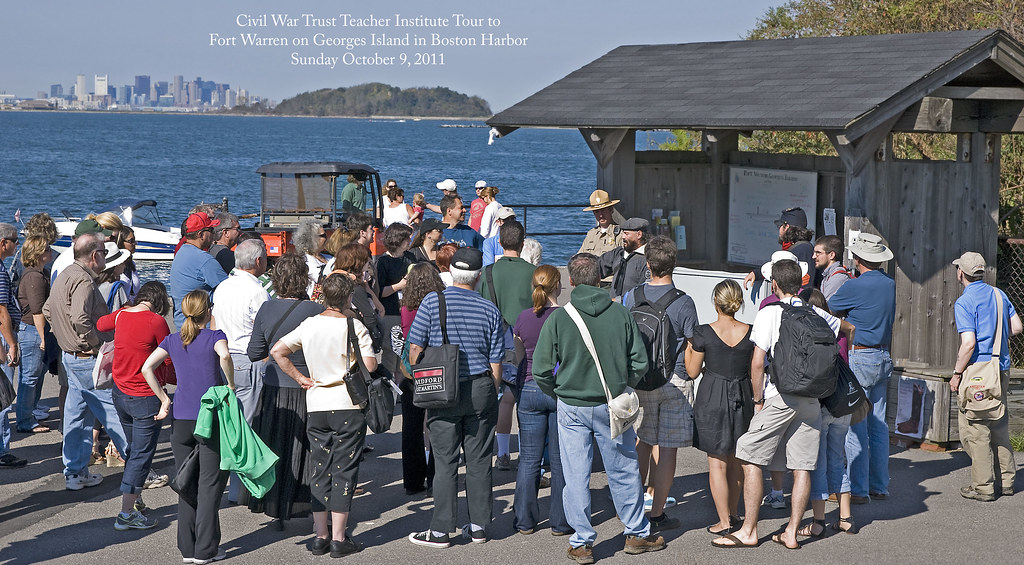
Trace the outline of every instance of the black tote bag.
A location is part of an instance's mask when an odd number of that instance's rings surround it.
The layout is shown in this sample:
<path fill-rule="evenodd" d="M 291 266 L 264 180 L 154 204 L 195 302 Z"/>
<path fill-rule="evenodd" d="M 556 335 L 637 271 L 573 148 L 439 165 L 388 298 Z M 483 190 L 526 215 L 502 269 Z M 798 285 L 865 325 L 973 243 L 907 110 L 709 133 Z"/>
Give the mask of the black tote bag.
<path fill-rule="evenodd" d="M 868 402 L 865 392 L 848 364 L 841 357 L 837 356 L 834 369 L 836 380 L 835 392 L 820 401 L 834 417 L 839 418 L 855 412 L 864 404 Z"/>
<path fill-rule="evenodd" d="M 446 326 L 446 303 L 442 292 L 438 292 L 438 311 L 442 336 L 442 345 L 426 347 L 418 363 L 412 366 L 414 390 L 413 405 L 426 409 L 438 409 L 454 407 L 459 403 L 459 359 L 460 351 L 458 346 L 449 342 Z"/>

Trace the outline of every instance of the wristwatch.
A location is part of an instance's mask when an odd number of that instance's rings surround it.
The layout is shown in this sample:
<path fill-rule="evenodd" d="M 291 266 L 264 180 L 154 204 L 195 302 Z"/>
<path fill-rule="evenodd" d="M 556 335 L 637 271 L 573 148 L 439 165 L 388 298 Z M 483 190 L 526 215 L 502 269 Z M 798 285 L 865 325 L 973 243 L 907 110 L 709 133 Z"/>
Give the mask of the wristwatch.
<path fill-rule="evenodd" d="M 963 375 L 963 371 L 958 371 L 960 372 L 954 371 L 953 374 L 953 376 L 958 376 L 962 377 Z"/>
<path fill-rule="evenodd" d="M 765 399 L 763 398 L 758 400 L 753 400 L 753 404 L 756 405 L 763 405 L 765 401 Z"/>

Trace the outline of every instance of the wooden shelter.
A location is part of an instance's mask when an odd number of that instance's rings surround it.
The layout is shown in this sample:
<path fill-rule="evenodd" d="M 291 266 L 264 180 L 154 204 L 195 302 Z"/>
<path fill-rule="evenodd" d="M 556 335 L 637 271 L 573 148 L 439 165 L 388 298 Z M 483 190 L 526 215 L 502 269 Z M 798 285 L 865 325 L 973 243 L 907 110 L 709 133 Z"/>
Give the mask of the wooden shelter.
<path fill-rule="evenodd" d="M 962 292 L 950 261 L 968 249 L 982 253 L 990 267 L 989 279 L 993 281 L 997 244 L 1000 134 L 1024 132 L 1024 46 L 1001 30 L 938 33 L 631 46 L 621 46 L 491 118 L 487 123 L 505 135 L 521 127 L 578 128 L 597 159 L 597 185 L 622 201 L 622 214 L 649 217 L 651 208 L 678 208 L 687 231 L 688 248 L 680 253 L 680 263 L 690 267 L 731 270 L 750 268 L 728 262 L 729 166 L 745 166 L 818 172 L 816 223 L 822 226 L 822 209 L 835 208 L 840 234 L 865 230 L 883 236 L 896 255 L 887 269 L 897 281 L 897 311 L 891 355 L 903 367 L 948 369 L 954 363 L 958 341 L 953 321 L 953 304 Z M 739 138 L 755 130 L 825 132 L 840 157 L 739 152 Z M 946 133 L 958 136 L 958 154 L 954 161 L 899 160 L 892 156 L 892 132 Z M 702 152 L 635 151 L 637 130 L 678 129 L 703 131 Z"/>

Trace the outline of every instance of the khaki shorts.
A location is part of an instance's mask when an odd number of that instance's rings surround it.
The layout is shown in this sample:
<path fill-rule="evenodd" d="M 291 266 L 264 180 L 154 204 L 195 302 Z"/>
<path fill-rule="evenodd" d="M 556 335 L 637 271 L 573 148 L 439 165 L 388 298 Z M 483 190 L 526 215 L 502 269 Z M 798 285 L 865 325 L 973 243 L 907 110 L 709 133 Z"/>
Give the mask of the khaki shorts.
<path fill-rule="evenodd" d="M 766 400 L 764 408 L 753 416 L 747 432 L 737 440 L 736 451 L 737 459 L 778 471 L 785 470 L 815 470 L 818 456 L 821 421 L 821 409 L 819 399 L 780 394 Z"/>
<path fill-rule="evenodd" d="M 693 381 L 673 375 L 668 383 L 652 391 L 637 390 L 640 406 L 640 414 L 635 428 L 638 438 L 646 444 L 669 448 L 690 447 L 693 443 Z"/>

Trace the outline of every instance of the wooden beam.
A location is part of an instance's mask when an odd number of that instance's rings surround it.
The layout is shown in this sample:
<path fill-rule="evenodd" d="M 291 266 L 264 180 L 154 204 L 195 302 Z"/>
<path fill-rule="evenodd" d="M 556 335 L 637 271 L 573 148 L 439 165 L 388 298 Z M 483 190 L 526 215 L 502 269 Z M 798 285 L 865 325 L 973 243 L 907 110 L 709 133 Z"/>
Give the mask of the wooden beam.
<path fill-rule="evenodd" d="M 1020 81 L 1024 83 L 1024 54 L 1013 46 L 1005 42 L 1000 41 L 993 50 L 993 59 L 995 63 L 1011 74 Z"/>
<path fill-rule="evenodd" d="M 1024 133 L 1024 101 L 994 101 L 992 102 L 983 102 L 979 114 L 977 131 L 992 133 Z"/>
<path fill-rule="evenodd" d="M 893 126 L 893 131 L 902 131 L 944 133 L 951 131 L 953 121 L 953 101 L 948 98 L 925 97 L 922 101 L 913 105 L 904 112 Z"/>
<path fill-rule="evenodd" d="M 994 87 L 960 86 L 955 87 L 945 86 L 936 89 L 931 94 L 931 96 L 942 98 L 955 99 L 978 100 L 1024 100 L 1024 88 L 1018 87 Z"/>
<path fill-rule="evenodd" d="M 581 128 L 579 130 L 598 162 L 599 167 L 604 168 L 610 163 L 615 154 L 626 135 L 630 130 L 626 128 Z"/>

